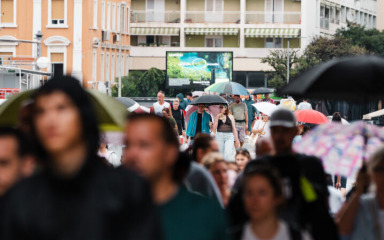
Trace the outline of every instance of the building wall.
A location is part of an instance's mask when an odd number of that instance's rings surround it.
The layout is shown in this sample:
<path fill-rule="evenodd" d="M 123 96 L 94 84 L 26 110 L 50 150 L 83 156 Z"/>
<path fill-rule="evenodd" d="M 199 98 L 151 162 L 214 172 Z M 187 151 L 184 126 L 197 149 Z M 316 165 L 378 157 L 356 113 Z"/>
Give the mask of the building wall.
<path fill-rule="evenodd" d="M 246 10 L 249 11 L 264 11 L 265 9 L 265 0 L 247 0 L 246 3 Z"/>
<path fill-rule="evenodd" d="M 186 41 L 186 47 L 205 47 L 205 36 L 203 35 L 189 35 L 185 37 Z"/>
<path fill-rule="evenodd" d="M 224 11 L 240 11 L 240 1 L 238 0 L 225 0 L 224 3 Z"/>
<path fill-rule="evenodd" d="M 229 48 L 230 47 L 236 48 L 239 47 L 239 36 L 237 35 L 226 35 L 224 36 L 223 37 L 223 47 Z"/>
<path fill-rule="evenodd" d="M 384 30 L 384 0 L 377 0 L 377 29 L 380 30 Z"/>
<path fill-rule="evenodd" d="M 180 11 L 180 0 L 165 0 L 165 10 L 168 11 Z"/>
<path fill-rule="evenodd" d="M 287 12 L 300 12 L 301 10 L 301 2 L 295 2 L 291 0 L 284 0 L 284 11 Z"/>
<path fill-rule="evenodd" d="M 187 0 L 187 5 L 186 7 L 187 11 L 205 11 L 205 0 Z"/>
<path fill-rule="evenodd" d="M 265 39 L 263 38 L 245 38 L 245 47 L 248 48 L 264 48 L 265 46 Z"/>
<path fill-rule="evenodd" d="M 131 8 L 135 10 L 145 10 L 146 8 L 146 0 L 132 0 L 131 3 Z"/>
<path fill-rule="evenodd" d="M 298 38 L 294 39 L 290 39 L 290 49 L 295 48 L 300 48 L 300 39 L 296 39 Z M 288 46 L 287 47 L 288 43 L 287 45 L 288 40 L 287 39 L 283 39 L 283 48 L 287 48 Z"/>

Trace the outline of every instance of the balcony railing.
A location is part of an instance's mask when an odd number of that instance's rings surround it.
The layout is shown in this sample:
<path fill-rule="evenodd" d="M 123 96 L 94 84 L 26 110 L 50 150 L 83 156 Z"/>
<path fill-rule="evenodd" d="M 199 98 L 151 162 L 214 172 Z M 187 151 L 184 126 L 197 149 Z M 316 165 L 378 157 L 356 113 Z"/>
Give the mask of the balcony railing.
<path fill-rule="evenodd" d="M 179 23 L 180 21 L 180 11 L 155 11 L 137 10 L 133 10 L 135 11 L 131 11 L 131 22 L 133 23 L 150 22 L 171 23 Z"/>
<path fill-rule="evenodd" d="M 223 11 L 219 12 L 199 11 L 188 11 L 186 12 L 185 21 L 187 23 L 240 23 L 240 12 L 238 11 Z"/>
<path fill-rule="evenodd" d="M 246 12 L 246 23 L 249 24 L 257 24 L 272 23 L 293 24 L 300 24 L 301 22 L 301 12 L 266 12 L 262 11 L 264 12 Z"/>

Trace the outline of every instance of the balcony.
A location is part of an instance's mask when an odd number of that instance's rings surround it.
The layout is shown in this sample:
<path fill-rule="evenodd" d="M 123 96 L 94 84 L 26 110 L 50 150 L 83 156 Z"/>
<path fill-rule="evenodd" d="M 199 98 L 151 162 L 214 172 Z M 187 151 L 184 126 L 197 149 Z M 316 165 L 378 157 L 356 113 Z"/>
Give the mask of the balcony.
<path fill-rule="evenodd" d="M 261 12 L 257 11 L 259 12 L 246 12 L 246 23 L 249 24 L 260 24 L 270 23 L 291 24 L 301 24 L 301 12 Z"/>
<path fill-rule="evenodd" d="M 131 23 L 142 23 L 149 22 L 168 23 L 179 23 L 180 21 L 180 11 L 154 11 L 138 10 L 134 10 L 132 11 L 131 12 Z"/>
<path fill-rule="evenodd" d="M 218 12 L 196 11 L 187 11 L 186 14 L 185 19 L 185 23 L 240 23 L 240 12 L 238 11 L 226 11 Z"/>

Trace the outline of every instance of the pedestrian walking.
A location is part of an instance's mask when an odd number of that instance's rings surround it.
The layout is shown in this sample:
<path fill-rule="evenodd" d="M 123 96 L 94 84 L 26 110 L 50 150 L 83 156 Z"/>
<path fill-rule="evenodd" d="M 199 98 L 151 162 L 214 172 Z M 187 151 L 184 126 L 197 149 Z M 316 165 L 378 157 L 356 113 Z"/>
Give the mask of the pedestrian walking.
<path fill-rule="evenodd" d="M 210 130 L 213 125 L 212 118 L 209 113 L 207 113 L 204 109 L 205 105 L 203 104 L 199 104 L 198 107 L 197 111 L 193 112 L 190 116 L 187 128 L 186 134 L 190 141 L 193 140 L 196 135 L 200 133 L 210 134 Z"/>
<path fill-rule="evenodd" d="M 246 127 L 246 135 L 250 135 L 252 132 L 252 127 L 255 121 L 255 117 L 258 115 L 258 111 L 257 110 L 252 104 L 256 103 L 251 99 L 250 95 L 246 95 L 245 98 L 244 103 L 245 103 L 247 107 L 248 119 L 248 124 Z"/>
<path fill-rule="evenodd" d="M 116 239 L 159 239 L 161 233 L 155 207 L 152 201 L 149 189 L 144 180 L 131 172 L 126 170 L 109 168 L 101 163 L 97 155 L 97 151 L 100 143 L 98 125 L 95 111 L 87 94 L 78 80 L 68 76 L 58 76 L 53 78 L 36 91 L 33 98 L 34 102 L 33 113 L 33 138 L 37 148 L 36 152 L 38 159 L 42 162 L 44 167 L 39 173 L 17 184 L 5 198 L 0 211 L 0 239 L 4 240 L 23 239 L 37 239 L 41 240 L 62 239 L 82 240 L 87 239 L 103 240 Z"/>
<path fill-rule="evenodd" d="M 190 163 L 188 157 L 179 153 L 179 142 L 177 137 L 172 133 L 172 129 L 167 120 L 154 115 L 149 115 L 137 114 L 128 116 L 128 123 L 125 132 L 126 145 L 125 152 L 125 160 L 124 165 L 140 174 L 148 180 L 151 186 L 153 196 L 162 220 L 161 226 L 162 226 L 165 240 L 193 240 L 200 239 L 205 240 L 228 239 L 226 232 L 227 225 L 224 212 L 217 203 L 200 195 L 188 191 L 182 184 Z"/>
<path fill-rule="evenodd" d="M 256 144 L 257 141 L 264 137 L 270 137 L 270 124 L 269 117 L 267 114 L 263 113 L 261 113 L 261 119 L 256 121 L 256 122 L 253 127 L 252 132 L 253 135 L 251 136 L 250 141 L 254 144 Z"/>
<path fill-rule="evenodd" d="M 265 93 L 264 95 L 264 99 L 261 99 L 261 102 L 268 102 L 274 104 L 275 104 L 274 100 L 270 98 L 269 93 Z"/>
<path fill-rule="evenodd" d="M 187 107 L 189 103 L 185 100 L 184 99 L 184 95 L 181 93 L 180 93 L 176 95 L 176 97 L 179 101 L 179 106 L 182 110 L 186 110 L 186 106 Z"/>
<path fill-rule="evenodd" d="M 242 147 L 244 143 L 245 139 L 245 129 L 247 125 L 248 127 L 248 118 L 247 107 L 245 103 L 242 103 L 239 95 L 235 95 L 234 98 L 235 102 L 230 106 L 230 111 L 233 115 L 235 120 L 235 124 L 239 141 L 240 141 L 240 147 Z"/>
<path fill-rule="evenodd" d="M 183 131 L 185 131 L 185 119 L 184 112 L 183 110 L 179 108 L 179 101 L 180 100 L 176 99 L 173 101 L 172 114 L 172 115 L 175 120 L 177 124 L 178 132 L 179 135 L 183 135 Z"/>
<path fill-rule="evenodd" d="M 186 98 L 187 106 L 193 101 L 193 96 L 191 92 L 188 92 L 186 95 L 187 100 Z"/>
<path fill-rule="evenodd" d="M 165 102 L 165 93 L 163 91 L 159 91 L 157 95 L 157 97 L 158 101 L 154 103 L 151 109 L 151 113 L 153 113 L 159 116 L 162 116 L 162 111 L 164 108 L 168 108 L 171 112 L 171 107 L 169 103 L 167 102 Z"/>
<path fill-rule="evenodd" d="M 219 149 L 225 160 L 230 161 L 234 161 L 234 148 L 239 146 L 239 141 L 235 124 L 235 119 L 230 113 L 227 106 L 222 104 L 219 106 L 220 112 L 215 118 L 213 127 L 213 131 L 216 135 L 216 139 L 219 145 Z M 234 145 L 235 142 L 235 146 Z"/>
<path fill-rule="evenodd" d="M 297 110 L 301 110 L 312 109 L 312 105 L 308 102 L 308 99 L 303 99 L 303 103 L 302 101 L 297 107 Z"/>
<path fill-rule="evenodd" d="M 168 108 L 164 108 L 162 111 L 163 117 L 167 119 L 169 122 L 172 128 L 173 128 L 176 135 L 179 135 L 177 123 L 175 119 L 174 119 L 170 113 L 170 110 Z"/>
<path fill-rule="evenodd" d="M 222 154 L 215 152 L 214 153 L 210 153 L 206 155 L 203 159 L 203 164 L 210 172 L 215 181 L 216 184 L 220 192 L 222 201 L 225 207 L 228 203 L 230 196 L 230 191 L 228 182 L 229 180 L 228 172 L 229 168 L 227 163 L 224 159 Z"/>

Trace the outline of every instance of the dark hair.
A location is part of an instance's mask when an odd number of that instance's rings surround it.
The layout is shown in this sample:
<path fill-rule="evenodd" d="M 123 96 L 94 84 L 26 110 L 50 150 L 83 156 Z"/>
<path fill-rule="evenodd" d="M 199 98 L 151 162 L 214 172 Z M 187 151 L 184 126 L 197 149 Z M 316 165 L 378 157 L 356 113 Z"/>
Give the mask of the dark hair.
<path fill-rule="evenodd" d="M 272 187 L 274 192 L 275 197 L 279 197 L 283 196 L 283 190 L 281 180 L 279 175 L 276 169 L 273 168 L 270 164 L 263 162 L 259 161 L 261 162 L 255 162 L 251 165 L 249 165 L 245 168 L 243 178 L 243 187 L 245 186 L 245 182 L 251 178 L 255 176 L 261 176 L 266 178 Z"/>
<path fill-rule="evenodd" d="M 97 151 L 99 147 L 100 138 L 99 133 L 97 116 L 88 94 L 83 88 L 78 80 L 70 76 L 56 76 L 51 79 L 48 82 L 38 89 L 36 91 L 33 96 L 34 102 L 41 97 L 44 96 L 59 92 L 63 93 L 69 97 L 78 110 L 80 116 L 83 135 L 83 139 L 87 145 L 87 157 L 96 156 Z M 34 141 L 36 141 L 36 153 L 38 157 L 42 160 L 46 160 L 47 154 L 44 148 L 39 140 L 37 136 L 36 131 L 34 124 L 32 131 Z M 36 112 L 35 106 L 34 105 L 33 117 Z"/>
<path fill-rule="evenodd" d="M 31 153 L 32 153 L 32 149 L 27 137 L 24 133 L 19 130 L 9 127 L 0 127 L 0 138 L 9 137 L 14 137 L 17 143 L 17 154 L 19 157 L 23 157 Z"/>
<path fill-rule="evenodd" d="M 326 176 L 326 182 L 327 186 L 333 186 L 333 184 L 332 175 L 327 173 L 326 172 L 325 178 Z"/>
<path fill-rule="evenodd" d="M 189 92 L 185 95 L 188 96 L 192 97 L 192 93 L 190 92 Z"/>
<path fill-rule="evenodd" d="M 332 122 L 341 122 L 342 120 L 342 118 L 339 112 L 335 112 L 332 117 Z"/>
<path fill-rule="evenodd" d="M 241 148 L 237 150 L 235 156 L 239 155 L 240 154 L 245 156 L 250 160 L 251 160 L 251 156 L 248 150 L 244 148 Z"/>
<path fill-rule="evenodd" d="M 177 137 L 174 133 L 174 129 L 170 125 L 168 120 L 162 117 L 158 116 L 154 114 L 142 113 L 136 114 L 129 114 L 127 118 L 128 123 L 136 122 L 151 121 L 159 123 L 161 125 L 159 129 L 160 131 L 159 135 L 162 140 L 167 144 L 175 147 L 179 150 L 179 141 Z M 173 167 L 172 177 L 175 182 L 180 183 L 182 182 L 189 170 L 190 160 L 189 156 L 185 153 L 179 153 L 176 161 Z"/>
<path fill-rule="evenodd" d="M 240 95 L 235 95 L 232 97 L 240 97 Z"/>
<path fill-rule="evenodd" d="M 230 114 L 229 108 L 228 108 L 227 104 L 222 104 L 220 105 L 224 105 L 223 106 L 225 109 L 224 115 L 229 116 Z"/>
<path fill-rule="evenodd" d="M 165 111 L 169 116 L 170 114 L 169 108 L 163 108 L 162 111 Z"/>
<path fill-rule="evenodd" d="M 194 139 L 194 141 L 192 147 L 192 158 L 195 162 L 196 161 L 197 155 L 197 151 L 200 149 L 206 150 L 207 149 L 211 146 L 211 142 L 214 140 L 210 135 L 200 133 L 202 134 L 197 134 Z"/>

